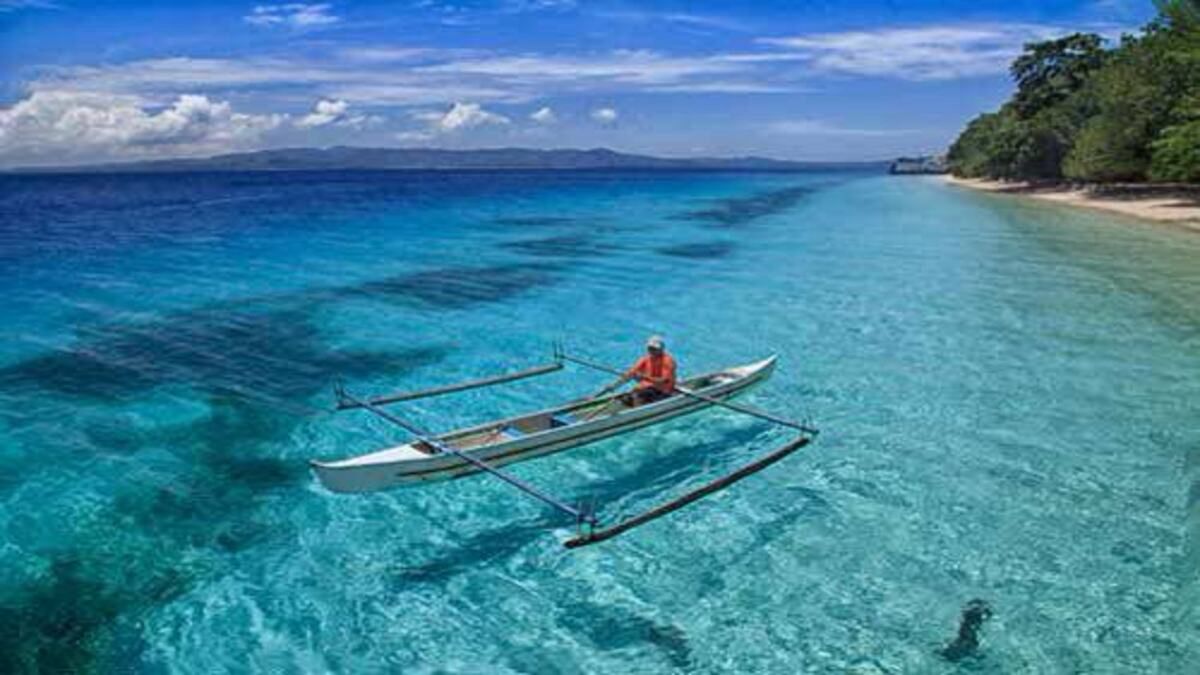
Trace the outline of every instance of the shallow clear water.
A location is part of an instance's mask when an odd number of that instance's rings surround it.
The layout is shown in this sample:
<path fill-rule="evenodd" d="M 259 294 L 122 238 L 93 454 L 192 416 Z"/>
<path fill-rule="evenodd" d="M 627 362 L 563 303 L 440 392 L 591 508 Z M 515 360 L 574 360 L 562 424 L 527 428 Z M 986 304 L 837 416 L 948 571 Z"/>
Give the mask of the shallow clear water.
<path fill-rule="evenodd" d="M 1183 672 L 1198 659 L 1200 433 L 1200 237 L 1187 232 L 946 187 L 936 181 L 847 172 L 802 174 L 422 174 L 384 173 L 0 178 L 0 308 L 5 323 L 0 355 L 0 671 L 191 672 L 890 672 Z M 370 495 L 332 495 L 315 484 L 305 462 L 368 451 L 401 436 L 360 413 L 329 414 L 334 376 L 361 393 L 428 386 L 544 362 L 555 339 L 603 361 L 629 362 L 648 333 L 663 332 L 687 373 L 781 354 L 777 375 L 746 400 L 785 415 L 811 418 L 824 432 L 806 451 L 702 503 L 600 546 L 570 553 L 560 546 L 571 524 L 498 482 L 479 477 Z M 788 438 L 763 424 L 725 412 L 709 412 L 512 468 L 519 475 L 572 500 L 597 500 L 602 518 L 631 514 L 725 472 Z M 577 371 L 404 406 L 423 425 L 441 430 L 551 404 L 595 388 L 604 377 Z M 950 664 L 935 652 L 954 636 L 961 606 L 978 596 L 994 608 L 977 657 Z"/>

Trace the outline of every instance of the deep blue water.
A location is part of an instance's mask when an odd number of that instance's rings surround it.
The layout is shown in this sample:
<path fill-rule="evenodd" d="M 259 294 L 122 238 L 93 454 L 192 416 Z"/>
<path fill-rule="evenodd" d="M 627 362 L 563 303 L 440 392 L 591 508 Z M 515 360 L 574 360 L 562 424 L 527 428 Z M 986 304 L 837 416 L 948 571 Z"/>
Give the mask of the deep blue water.
<path fill-rule="evenodd" d="M 0 672 L 858 672 L 1185 672 L 1200 659 L 1200 517 L 1200 235 L 1180 230 L 873 173 L 359 173 L 0 177 L 0 460 Z M 334 377 L 361 393 L 434 385 L 544 362 L 555 339 L 613 364 L 631 361 L 650 332 L 664 333 L 685 374 L 781 354 L 779 372 L 747 402 L 817 424 L 824 433 L 805 451 L 711 499 L 600 546 L 570 553 L 559 544 L 572 530 L 558 515 L 485 477 L 367 495 L 331 495 L 314 482 L 306 461 L 366 452 L 402 437 L 361 413 L 330 413 Z M 714 411 L 512 468 L 520 476 L 574 501 L 595 499 L 603 518 L 631 514 L 725 472 L 788 438 L 765 423 Z M 403 406 L 422 425 L 442 430 L 560 402 L 595 388 L 604 377 L 572 368 L 563 374 Z M 960 607 L 977 596 L 994 608 L 977 656 L 952 664 L 936 653 L 955 634 Z"/>

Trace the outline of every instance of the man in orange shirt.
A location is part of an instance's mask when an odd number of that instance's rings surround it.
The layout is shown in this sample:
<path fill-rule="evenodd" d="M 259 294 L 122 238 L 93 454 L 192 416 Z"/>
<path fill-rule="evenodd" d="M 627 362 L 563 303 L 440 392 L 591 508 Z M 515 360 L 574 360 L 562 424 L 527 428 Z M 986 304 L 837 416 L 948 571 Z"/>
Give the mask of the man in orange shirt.
<path fill-rule="evenodd" d="M 657 401 L 670 396 L 675 390 L 677 369 L 675 361 L 671 355 L 666 352 L 663 338 L 656 335 L 648 339 L 646 345 L 647 353 L 638 359 L 634 364 L 622 377 L 599 392 L 598 396 L 619 387 L 629 380 L 638 380 L 638 384 L 632 392 L 623 395 L 619 398 L 626 406 L 633 407 Z"/>

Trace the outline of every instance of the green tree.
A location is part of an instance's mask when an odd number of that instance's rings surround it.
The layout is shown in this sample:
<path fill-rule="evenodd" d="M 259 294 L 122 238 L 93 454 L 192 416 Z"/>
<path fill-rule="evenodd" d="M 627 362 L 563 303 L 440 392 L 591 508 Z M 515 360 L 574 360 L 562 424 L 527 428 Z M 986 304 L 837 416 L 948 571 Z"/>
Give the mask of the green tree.
<path fill-rule="evenodd" d="M 1166 19 L 1172 25 L 1179 28 L 1200 28 L 1200 0 L 1156 0 L 1160 15 Z"/>
<path fill-rule="evenodd" d="M 1010 68 L 1010 73 L 1018 87 L 1012 102 L 1016 114 L 1022 119 L 1028 119 L 1047 109 L 1060 103 L 1080 89 L 1087 81 L 1091 73 L 1103 65 L 1106 54 L 1101 36 L 1094 34 L 1077 33 L 1058 39 L 1026 44 L 1023 53 L 1015 59 Z"/>
<path fill-rule="evenodd" d="M 1021 179 L 1052 179 L 1061 177 L 1061 167 L 1076 134 L 1087 118 L 1085 100 L 1077 96 L 1089 73 L 1100 67 L 1104 59 L 1101 37 L 1089 34 L 1075 34 L 1061 39 L 1027 44 L 1024 53 L 1012 64 L 1011 73 L 1019 88 L 1013 99 L 994 115 L 977 118 L 952 148 L 949 157 L 952 170 L 963 175 Z"/>
<path fill-rule="evenodd" d="M 1152 144 L 1153 154 L 1150 175 L 1152 179 L 1159 181 L 1194 182 L 1200 183 L 1200 119 L 1189 123 L 1168 127 L 1159 139 Z"/>
<path fill-rule="evenodd" d="M 1022 179 L 1067 177 L 1091 181 L 1171 180 L 1200 182 L 1200 6 L 1200 0 L 1164 0 L 1159 3 L 1160 15 L 1137 37 L 1125 36 L 1117 48 L 1106 52 L 1099 36 L 1079 33 L 1054 40 L 1028 44 L 1009 70 L 1017 86 L 1014 96 L 999 111 L 974 118 L 950 149 L 950 169 L 959 175 Z"/>
<path fill-rule="evenodd" d="M 1150 177 L 1154 180 L 1165 181 L 1200 182 L 1200 0 L 1177 0 L 1159 4 L 1161 14 L 1166 18 L 1175 42 L 1173 53 L 1179 69 L 1186 74 L 1181 87 L 1188 92 L 1181 97 L 1172 111 L 1171 122 L 1151 145 Z"/>
<path fill-rule="evenodd" d="M 992 178 L 1001 177 L 1008 173 L 1008 167 L 1016 156 L 1010 146 L 1012 120 L 1000 113 L 985 113 L 972 120 L 950 149 L 947 157 L 950 169 L 955 174 L 965 177 L 978 178 L 987 177 Z"/>
<path fill-rule="evenodd" d="M 1126 39 L 1110 60 L 1089 81 L 1086 94 L 1095 102 L 1096 111 L 1086 122 L 1062 167 L 1067 177 L 1093 181 L 1129 181 L 1144 180 L 1149 176 L 1154 143 L 1167 128 L 1186 120 L 1185 108 L 1188 92 L 1200 89 L 1200 70 L 1196 61 L 1188 56 L 1188 34 L 1159 20 L 1152 24 L 1143 37 Z"/>

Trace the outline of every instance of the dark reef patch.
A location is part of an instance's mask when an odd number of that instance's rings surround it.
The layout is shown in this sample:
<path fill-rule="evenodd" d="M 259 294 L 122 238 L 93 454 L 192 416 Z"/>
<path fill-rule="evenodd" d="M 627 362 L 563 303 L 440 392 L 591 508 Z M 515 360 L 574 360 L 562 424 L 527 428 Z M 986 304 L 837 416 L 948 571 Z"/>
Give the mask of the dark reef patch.
<path fill-rule="evenodd" d="M 798 186 L 758 193 L 747 197 L 730 198 L 716 201 L 712 207 L 678 214 L 672 218 L 679 220 L 703 222 L 722 227 L 735 227 L 789 209 L 818 190 L 817 186 Z"/>
<path fill-rule="evenodd" d="M 0 599 L 0 672 L 114 672 L 140 661 L 139 620 L 205 580 L 229 573 L 238 555 L 289 536 L 286 526 L 268 526 L 258 512 L 282 490 L 290 490 L 310 478 L 302 461 L 277 455 L 301 421 L 318 412 L 303 403 L 327 386 L 333 377 L 396 376 L 442 360 L 449 351 L 438 345 L 383 352 L 331 350 L 315 318 L 320 309 L 348 299 L 366 298 L 424 309 L 452 310 L 501 301 L 557 281 L 555 264 L 486 266 L 450 267 L 356 284 L 220 302 L 140 321 L 84 323 L 74 344 L 0 368 L 0 388 L 23 404 L 11 427 L 14 431 L 59 426 L 66 399 L 79 398 L 120 406 L 157 391 L 195 391 L 208 410 L 183 422 L 148 422 L 120 415 L 63 426 L 85 440 L 78 455 L 60 454 L 56 463 L 89 461 L 99 455 L 127 455 L 154 450 L 154 456 L 113 487 L 111 502 L 71 525 L 70 536 L 50 549 L 28 551 L 50 562 L 49 570 L 3 590 Z M 510 555 L 504 541 L 478 542 L 471 556 L 495 547 L 494 555 Z M 7 492 L 29 479 L 4 483 Z M 443 572 L 428 569 L 426 575 L 437 579 Z"/>
<path fill-rule="evenodd" d="M 591 236 L 583 235 L 562 235 L 543 238 L 517 241 L 500 244 L 501 248 L 537 257 L 585 257 L 602 255 L 610 251 L 612 247 L 595 244 Z"/>
<path fill-rule="evenodd" d="M 140 645 L 130 645 L 128 637 L 137 619 L 155 606 L 167 603 L 186 592 L 192 581 L 186 566 L 178 560 L 176 551 L 147 549 L 108 551 L 105 541 L 97 541 L 87 548 L 52 555 L 48 571 L 37 581 L 0 600 L 0 673 L 67 673 L 112 672 L 108 665 L 116 658 L 128 658 L 129 649 L 140 650 Z"/>
<path fill-rule="evenodd" d="M 335 291 L 336 295 L 343 297 L 362 297 L 397 302 L 428 309 L 454 310 L 503 301 L 532 290 L 557 283 L 556 272 L 562 268 L 552 264 L 509 264 L 481 267 L 447 267 L 411 273 L 373 281 Z"/>
<path fill-rule="evenodd" d="M 661 247 L 654 250 L 658 253 L 667 256 L 691 259 L 717 259 L 729 256 L 736 249 L 736 244 L 728 241 L 712 241 Z"/>
<path fill-rule="evenodd" d="M 163 385 L 180 384 L 207 391 L 250 390 L 271 397 L 288 397 L 307 392 L 318 381 L 323 387 L 333 375 L 369 375 L 396 367 L 395 354 L 329 351 L 324 344 L 306 309 L 292 308 L 279 309 L 214 305 L 143 322 L 108 324 L 90 328 L 75 345 L 0 368 L 0 389 L 37 390 L 110 402 Z"/>
<path fill-rule="evenodd" d="M 401 373 L 444 358 L 444 348 L 426 347 L 385 354 L 329 353 L 300 313 L 265 312 L 271 318 L 293 323 L 280 329 L 255 313 L 233 312 L 197 327 L 180 327 L 181 317 L 130 326 L 108 326 L 93 332 L 74 349 L 39 358 L 36 368 L 11 367 L 2 373 L 4 385 L 46 385 L 25 379 L 44 372 L 55 375 L 40 393 L 52 401 L 81 387 L 87 396 L 112 391 L 127 394 L 179 381 L 207 394 L 209 413 L 189 422 L 140 428 L 127 436 L 112 428 L 88 435 L 95 452 L 134 453 L 153 447 L 168 450 L 178 461 L 159 460 L 131 473 L 116 489 L 110 506 L 75 524 L 70 540 L 36 553 L 51 561 L 50 572 L 5 591 L 0 600 L 0 672 L 116 672 L 140 661 L 137 622 L 203 580 L 229 572 L 233 556 L 288 535 L 286 526 L 264 524 L 256 511 L 280 489 L 293 487 L 309 479 L 304 463 L 273 454 L 311 409 L 287 406 L 290 401 L 306 399 L 325 386 L 335 373 Z M 115 362 L 113 379 L 90 386 L 73 367 L 83 357 L 101 363 Z M 269 351 L 259 354 L 230 343 L 244 338 Z M 170 339 L 209 340 L 176 346 Z M 246 332 L 253 327 L 267 333 L 258 339 Z M 55 408 L 39 402 L 43 417 Z"/>
<path fill-rule="evenodd" d="M 554 227 L 559 227 L 573 225 L 579 222 L 577 219 L 569 217 L 553 216 L 513 216 L 511 217 L 499 217 L 492 220 L 494 224 L 506 227 L 523 228 Z"/>

